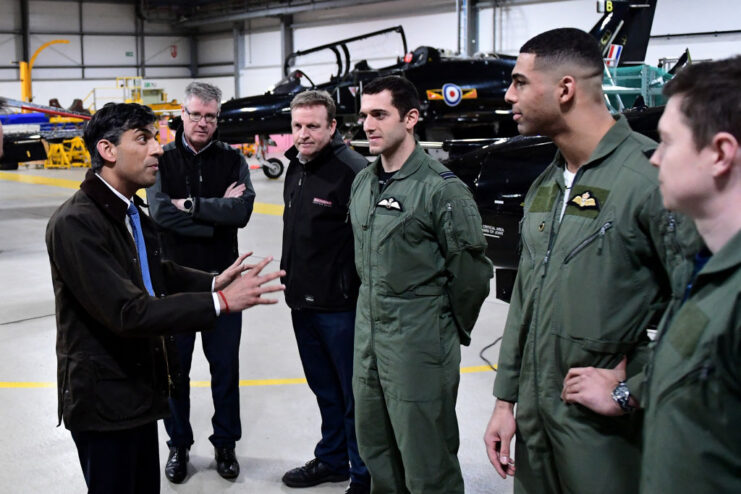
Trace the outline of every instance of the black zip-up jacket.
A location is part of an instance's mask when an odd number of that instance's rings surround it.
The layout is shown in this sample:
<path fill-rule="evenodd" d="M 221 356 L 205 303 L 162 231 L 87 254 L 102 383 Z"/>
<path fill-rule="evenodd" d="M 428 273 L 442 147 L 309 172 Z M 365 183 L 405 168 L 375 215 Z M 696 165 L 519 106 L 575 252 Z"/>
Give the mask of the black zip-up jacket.
<path fill-rule="evenodd" d="M 281 282 L 286 285 L 285 296 L 288 306 L 293 310 L 307 309 L 334 312 L 354 310 L 358 294 L 359 280 L 354 264 L 353 237 L 348 211 L 351 185 L 356 174 L 369 163 L 364 157 L 348 148 L 336 131 L 330 143 L 321 150 L 315 159 L 303 164 L 299 161 L 297 148 L 291 147 L 284 155 L 291 160 L 285 178 L 284 193 L 284 223 L 281 267 L 287 273 Z"/>
<path fill-rule="evenodd" d="M 46 232 L 46 239 L 56 303 L 57 337 L 56 341 L 58 414 L 71 431 L 108 431 L 134 428 L 169 415 L 169 376 L 176 372 L 175 348 L 171 338 L 157 336 L 211 328 L 216 320 L 211 288 L 212 275 L 162 260 L 155 225 L 140 209 L 141 228 L 146 244 L 150 275 L 156 297 L 149 296 L 143 282 L 135 243 L 125 224 L 127 205 L 89 170 L 79 191 L 58 208 L 49 221 Z M 134 195 L 134 203 L 139 207 L 143 202 Z"/>
<path fill-rule="evenodd" d="M 183 130 L 181 126 L 176 135 L 175 140 L 164 147 L 164 153 L 159 162 L 159 170 L 156 183 L 146 191 L 151 215 L 160 228 L 163 250 L 166 258 L 185 266 L 213 272 L 221 272 L 238 257 L 237 230 L 247 224 L 252 212 L 255 195 L 251 182 L 247 162 L 240 152 L 217 140 L 216 132 L 209 146 L 196 155 L 183 145 Z M 246 189 L 240 198 L 223 198 L 225 191 L 232 182 L 245 183 Z M 192 213 L 181 211 L 171 203 L 171 199 L 179 199 L 192 197 L 195 205 Z"/>

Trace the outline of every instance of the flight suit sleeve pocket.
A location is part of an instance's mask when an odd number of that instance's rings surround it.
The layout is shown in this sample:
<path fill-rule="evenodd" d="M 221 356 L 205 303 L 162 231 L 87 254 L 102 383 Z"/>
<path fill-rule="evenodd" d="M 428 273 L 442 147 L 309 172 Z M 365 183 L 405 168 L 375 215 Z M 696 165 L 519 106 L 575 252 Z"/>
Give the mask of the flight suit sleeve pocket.
<path fill-rule="evenodd" d="M 694 303 L 689 300 L 682 308 L 679 313 L 675 316 L 674 323 L 671 327 L 671 333 L 667 335 L 671 344 L 682 356 L 687 357 L 693 354 L 700 337 L 708 323 L 709 319 L 705 313 Z"/>
<path fill-rule="evenodd" d="M 466 200 L 455 200 L 447 203 L 446 205 L 448 216 L 447 224 L 445 229 L 449 250 L 454 251 L 458 251 L 466 249 L 478 249 L 482 250 L 486 248 L 486 241 L 483 235 L 482 223 L 476 207 L 472 201 Z"/>

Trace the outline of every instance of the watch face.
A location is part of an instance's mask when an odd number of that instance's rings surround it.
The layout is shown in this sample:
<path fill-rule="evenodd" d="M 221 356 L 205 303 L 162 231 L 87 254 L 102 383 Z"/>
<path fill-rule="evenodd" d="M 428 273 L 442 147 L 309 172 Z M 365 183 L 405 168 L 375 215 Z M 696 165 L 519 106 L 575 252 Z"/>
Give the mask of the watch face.
<path fill-rule="evenodd" d="M 186 199 L 183 204 L 186 209 L 188 209 L 192 208 L 193 204 L 193 201 L 190 199 Z"/>

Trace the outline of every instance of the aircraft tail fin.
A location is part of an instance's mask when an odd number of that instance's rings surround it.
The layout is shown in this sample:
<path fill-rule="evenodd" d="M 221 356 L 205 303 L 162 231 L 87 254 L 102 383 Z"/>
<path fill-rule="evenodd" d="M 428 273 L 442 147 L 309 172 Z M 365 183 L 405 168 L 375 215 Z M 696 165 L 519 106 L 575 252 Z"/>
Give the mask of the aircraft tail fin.
<path fill-rule="evenodd" d="M 612 45 L 622 45 L 622 50 L 619 61 L 620 66 L 640 63 L 644 61 L 656 6 L 658 0 L 644 0 L 640 1 L 620 0 L 604 0 L 597 3 L 598 11 L 604 14 L 591 30 L 590 34 L 596 38 L 603 52 L 603 57 L 607 58 Z"/>

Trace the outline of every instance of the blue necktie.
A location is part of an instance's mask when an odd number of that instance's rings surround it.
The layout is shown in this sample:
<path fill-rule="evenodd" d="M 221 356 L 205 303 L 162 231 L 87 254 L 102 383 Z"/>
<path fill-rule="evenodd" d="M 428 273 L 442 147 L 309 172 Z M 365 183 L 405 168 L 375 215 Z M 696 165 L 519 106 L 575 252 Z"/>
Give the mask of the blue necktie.
<path fill-rule="evenodd" d="M 127 215 L 129 216 L 131 224 L 133 237 L 135 242 L 138 254 L 140 266 L 145 287 L 150 295 L 154 297 L 154 292 L 151 281 L 145 242 L 143 235 L 138 211 L 132 201 L 128 206 Z"/>

